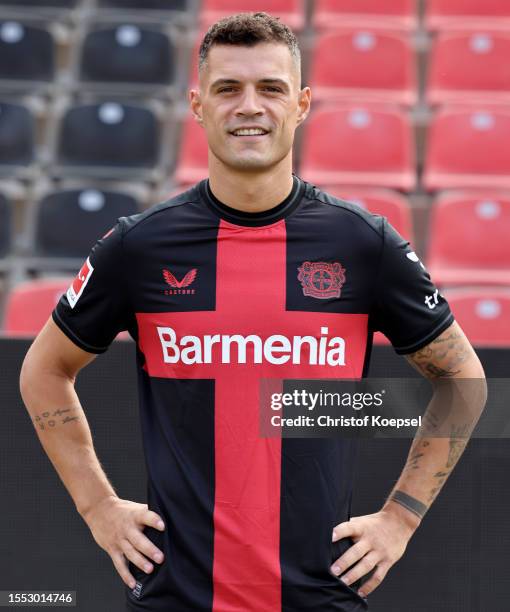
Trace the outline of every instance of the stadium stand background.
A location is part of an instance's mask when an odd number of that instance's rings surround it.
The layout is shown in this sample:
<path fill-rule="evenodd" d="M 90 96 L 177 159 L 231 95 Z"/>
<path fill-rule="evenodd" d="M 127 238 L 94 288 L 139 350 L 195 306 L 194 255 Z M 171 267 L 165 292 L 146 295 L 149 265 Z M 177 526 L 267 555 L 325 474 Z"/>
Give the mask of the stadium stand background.
<path fill-rule="evenodd" d="M 215 19 L 237 10 L 265 9 L 279 16 L 296 29 L 302 46 L 304 83 L 313 86 L 314 104 L 312 115 L 296 135 L 295 169 L 303 178 L 387 217 L 411 241 L 477 346 L 510 345 L 509 293 L 510 287 L 510 148 L 510 8 L 504 0 L 453 2 L 442 0 L 281 0 L 270 2 L 234 0 L 2 0 L 0 4 L 0 325 L 3 335 L 34 335 L 49 313 L 50 306 L 80 266 L 91 246 L 119 217 L 144 209 L 207 175 L 206 137 L 188 115 L 186 92 L 196 80 L 196 52 L 201 35 Z M 497 334 L 484 332 L 486 327 L 499 330 Z"/>
<path fill-rule="evenodd" d="M 279 15 L 297 30 L 302 48 L 304 84 L 313 86 L 314 112 L 296 135 L 295 170 L 305 179 L 387 217 L 413 245 L 451 304 L 473 342 L 480 346 L 509 345 L 510 231 L 510 75 L 507 58 L 510 47 L 510 9 L 504 0 L 457 2 L 415 0 L 281 0 L 270 2 L 219 0 L 0 0 L 0 328 L 3 335 L 33 335 L 44 321 L 54 300 L 79 268 L 90 247 L 119 217 L 148 207 L 207 175 L 206 137 L 188 115 L 186 92 L 196 80 L 196 51 L 202 32 L 217 18 L 237 10 L 264 9 Z"/>
<path fill-rule="evenodd" d="M 510 46 L 510 8 L 508 0 L 281 0 L 270 2 L 199 0 L 0 0 L 0 328 L 1 404 L 7 415 L 0 433 L 0 463 L 5 467 L 1 499 L 4 522 L 3 588 L 78 588 L 81 611 L 110 612 L 122 599 L 122 587 L 106 555 L 101 556 L 36 439 L 19 396 L 17 376 L 29 343 L 79 268 L 95 240 L 105 233 L 116 218 L 150 206 L 206 175 L 205 138 L 187 116 L 186 89 L 196 78 L 196 46 L 207 25 L 226 11 L 275 8 L 298 31 L 303 53 L 304 83 L 314 86 L 314 113 L 296 135 L 295 171 L 338 195 L 386 216 L 409 239 L 443 291 L 472 342 L 478 347 L 488 376 L 507 377 L 510 342 Z M 510 540 L 506 517 L 508 502 L 508 441 L 475 439 L 404 556 L 371 600 L 375 610 L 386 612 L 501 612 L 508 610 L 505 567 Z M 139 434 L 132 345 L 119 343 L 79 376 L 78 385 L 103 463 L 122 497 L 144 500 L 144 466 Z M 377 441 L 363 448 L 355 513 L 371 513 L 388 491 L 406 456 L 407 440 L 401 446 Z M 372 359 L 371 376 L 407 376 L 407 364 L 387 346 L 377 346 Z M 332 150 L 321 156 L 329 137 Z"/>

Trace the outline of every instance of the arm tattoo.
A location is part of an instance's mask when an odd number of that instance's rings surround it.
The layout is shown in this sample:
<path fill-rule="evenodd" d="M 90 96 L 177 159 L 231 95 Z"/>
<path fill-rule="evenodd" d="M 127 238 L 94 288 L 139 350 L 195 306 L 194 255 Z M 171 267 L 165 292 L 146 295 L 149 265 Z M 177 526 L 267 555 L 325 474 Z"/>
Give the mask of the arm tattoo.
<path fill-rule="evenodd" d="M 449 442 L 449 453 L 446 467 L 454 467 L 464 450 L 468 441 L 471 428 L 470 424 L 463 424 L 459 426 L 452 425 L 451 434 Z"/>
<path fill-rule="evenodd" d="M 426 346 L 419 350 L 406 356 L 410 364 L 419 372 L 427 378 L 432 378 L 453 377 L 461 372 L 459 366 L 465 362 L 469 356 L 469 346 L 464 337 L 459 331 L 453 330 L 447 330 Z"/>
<path fill-rule="evenodd" d="M 485 379 L 482 372 L 478 379 L 465 375 L 470 371 L 468 363 L 474 354 L 471 346 L 458 326 L 454 323 L 450 327 L 422 349 L 405 356 L 409 363 L 422 375 L 432 382 L 434 389 L 434 394 L 424 415 L 420 432 L 413 442 L 404 470 L 409 478 L 413 477 L 418 470 L 423 470 L 423 476 L 428 483 L 420 493 L 420 497 L 426 498 L 425 508 L 433 502 L 454 468 L 465 448 L 480 415 L 479 405 L 484 404 L 486 397 Z M 408 507 L 413 505 L 413 498 L 402 497 L 402 491 L 396 491 L 397 495 L 392 494 L 391 499 Z M 428 456 L 433 460 L 437 452 L 447 453 L 447 457 L 439 462 L 429 463 Z M 438 439 L 437 451 L 430 448 L 431 438 Z M 446 438 L 441 445 L 438 438 Z"/>
<path fill-rule="evenodd" d="M 451 426 L 451 434 L 449 440 L 449 452 L 445 468 L 434 474 L 436 481 L 435 486 L 430 490 L 428 501 L 431 502 L 435 499 L 449 475 L 450 475 L 457 462 L 464 451 L 468 441 L 471 428 L 470 424 L 463 424 L 458 426 L 454 425 Z"/>
<path fill-rule="evenodd" d="M 417 439 L 412 442 L 412 444 L 408 459 L 404 467 L 404 471 L 416 470 L 420 469 L 420 460 L 425 454 L 421 451 L 425 448 L 431 444 L 425 440 L 422 441 Z"/>
<path fill-rule="evenodd" d="M 389 499 L 395 501 L 409 510 L 422 519 L 428 509 L 428 506 L 415 498 L 400 490 L 396 490 L 390 495 Z"/>
<path fill-rule="evenodd" d="M 428 500 L 431 504 L 437 496 L 447 478 L 450 476 L 451 470 L 446 471 L 440 471 L 434 474 L 434 478 L 436 479 L 436 482 L 432 489 L 430 490 Z"/>
<path fill-rule="evenodd" d="M 78 421 L 79 417 L 74 413 L 79 409 L 76 407 L 70 407 L 68 408 L 62 408 L 52 411 L 46 411 L 40 414 L 35 415 L 32 420 L 35 426 L 41 430 L 52 429 L 60 425 L 72 422 Z"/>

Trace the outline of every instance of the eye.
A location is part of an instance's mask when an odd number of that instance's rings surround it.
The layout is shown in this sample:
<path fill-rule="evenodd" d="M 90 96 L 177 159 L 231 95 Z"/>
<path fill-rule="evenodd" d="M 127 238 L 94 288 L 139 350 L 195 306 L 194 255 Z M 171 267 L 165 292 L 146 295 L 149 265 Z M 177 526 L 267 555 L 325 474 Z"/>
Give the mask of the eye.
<path fill-rule="evenodd" d="M 283 90 L 279 87 L 275 86 L 265 86 L 263 89 L 272 93 L 281 93 L 282 91 Z"/>
<path fill-rule="evenodd" d="M 227 87 L 223 87 L 219 89 L 218 88 L 218 93 L 229 93 L 235 90 L 234 89 L 234 88 L 230 86 L 225 86 Z"/>

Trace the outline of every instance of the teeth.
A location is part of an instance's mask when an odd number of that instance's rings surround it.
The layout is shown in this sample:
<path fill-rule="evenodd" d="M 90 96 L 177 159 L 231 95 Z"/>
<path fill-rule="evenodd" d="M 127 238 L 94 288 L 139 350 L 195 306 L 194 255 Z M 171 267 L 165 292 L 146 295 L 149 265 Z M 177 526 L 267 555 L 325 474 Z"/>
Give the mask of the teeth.
<path fill-rule="evenodd" d="M 239 136 L 248 136 L 263 135 L 267 132 L 261 129 L 240 129 L 235 131 L 234 130 L 234 135 Z"/>

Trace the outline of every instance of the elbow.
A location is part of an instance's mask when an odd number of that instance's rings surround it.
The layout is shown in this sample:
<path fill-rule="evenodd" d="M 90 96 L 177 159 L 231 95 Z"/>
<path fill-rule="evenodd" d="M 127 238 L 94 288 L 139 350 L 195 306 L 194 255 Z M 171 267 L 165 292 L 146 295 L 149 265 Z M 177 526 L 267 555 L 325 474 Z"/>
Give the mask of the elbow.
<path fill-rule="evenodd" d="M 487 402 L 488 396 L 488 386 L 485 374 L 483 367 L 477 356 L 476 367 L 475 371 L 471 374 L 470 378 L 475 380 L 475 386 L 473 390 L 473 394 L 476 399 L 481 411 L 483 411 Z"/>
<path fill-rule="evenodd" d="M 488 397 L 488 386 L 486 378 L 482 368 L 480 379 L 479 377 L 479 387 L 480 385 L 479 394 L 480 410 L 483 411 L 486 405 Z"/>
<path fill-rule="evenodd" d="M 41 383 L 44 377 L 43 370 L 44 359 L 38 353 L 33 343 L 24 358 L 19 375 L 19 389 L 24 405 L 28 408 L 30 403 L 41 393 Z"/>
<path fill-rule="evenodd" d="M 19 386 L 20 394 L 26 406 L 29 400 L 30 390 L 33 389 L 34 374 L 31 362 L 30 356 L 31 355 L 27 354 L 24 360 L 20 371 L 19 380 Z"/>

